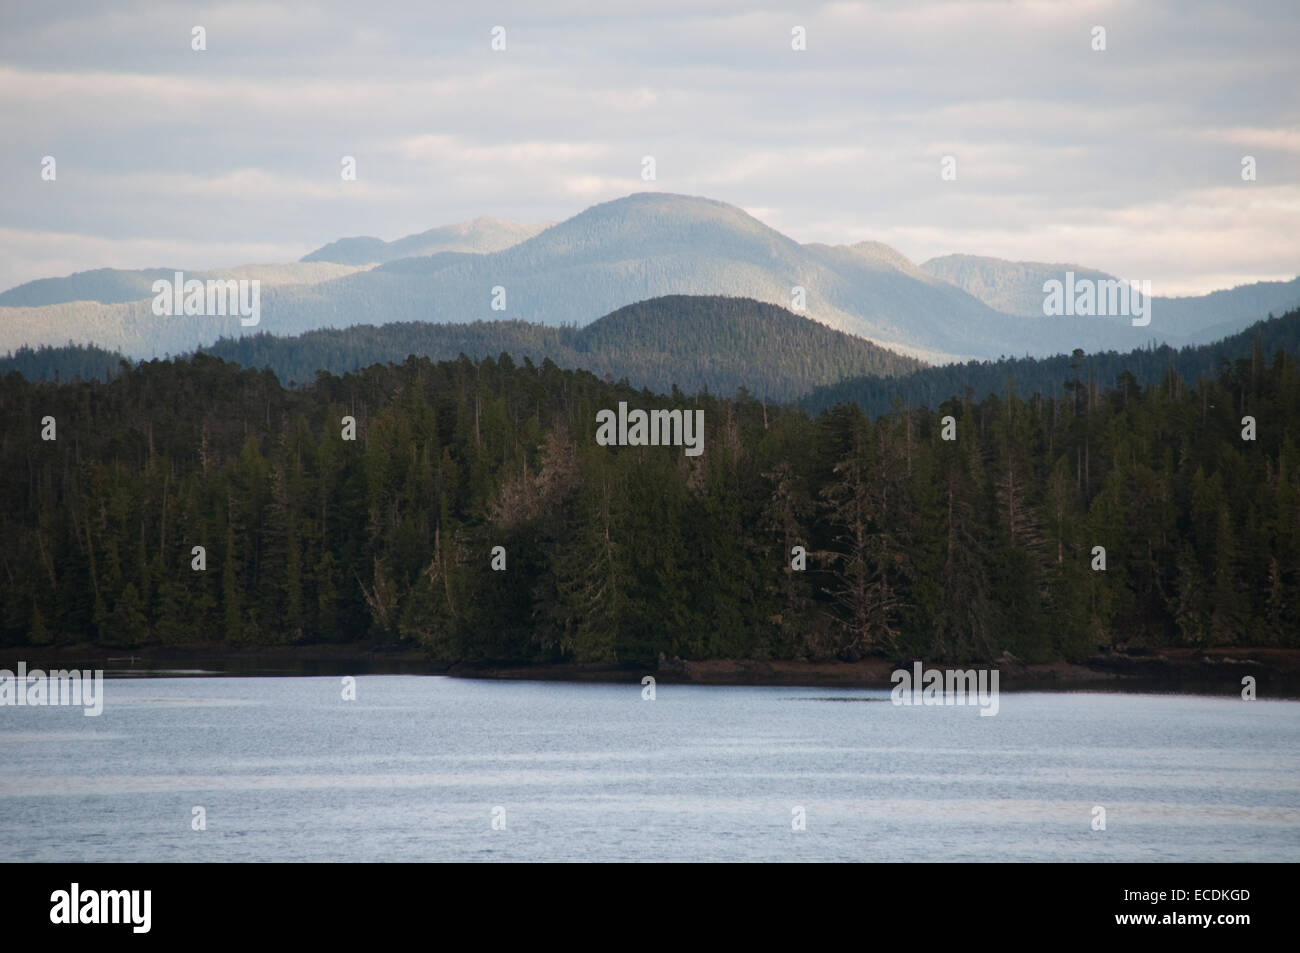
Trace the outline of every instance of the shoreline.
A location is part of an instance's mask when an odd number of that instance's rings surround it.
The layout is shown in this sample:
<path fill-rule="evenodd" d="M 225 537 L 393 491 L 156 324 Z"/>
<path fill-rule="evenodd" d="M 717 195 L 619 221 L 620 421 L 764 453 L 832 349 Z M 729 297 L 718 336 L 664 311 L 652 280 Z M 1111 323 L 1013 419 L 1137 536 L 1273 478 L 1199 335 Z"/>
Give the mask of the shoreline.
<path fill-rule="evenodd" d="M 891 672 L 912 662 L 873 658 L 853 662 L 737 659 L 689 660 L 661 658 L 657 664 L 468 662 L 438 663 L 416 648 L 351 643 L 245 648 L 198 643 L 113 649 L 88 644 L 0 648 L 0 667 L 14 672 L 20 660 L 30 669 L 103 668 L 106 677 L 226 676 L 275 676 L 421 674 L 483 679 L 603 683 L 638 683 L 646 674 L 665 684 L 891 689 Z M 1244 676 L 1254 676 L 1259 697 L 1300 697 L 1300 649 L 1257 648 L 1167 649 L 1131 654 L 1115 652 L 1099 654 L 1082 661 L 1026 664 L 1006 654 L 995 663 L 942 663 L 922 660 L 927 668 L 997 668 L 1003 690 L 1189 691 L 1240 695 Z"/>

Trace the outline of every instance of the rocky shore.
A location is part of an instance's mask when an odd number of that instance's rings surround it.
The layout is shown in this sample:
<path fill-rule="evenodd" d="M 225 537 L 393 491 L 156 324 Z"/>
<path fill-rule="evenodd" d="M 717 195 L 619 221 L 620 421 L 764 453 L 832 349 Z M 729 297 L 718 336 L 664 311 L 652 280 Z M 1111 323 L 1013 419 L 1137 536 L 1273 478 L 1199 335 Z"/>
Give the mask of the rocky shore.
<path fill-rule="evenodd" d="M 871 657 L 856 661 L 819 661 L 731 659 L 695 660 L 662 657 L 652 665 L 473 663 L 438 664 L 416 648 L 347 644 L 239 648 L 210 644 L 147 646 L 119 650 L 86 645 L 0 649 L 0 668 L 14 669 L 20 659 L 31 668 L 103 668 L 107 676 L 202 675 L 440 674 L 468 678 L 602 682 L 638 682 L 646 674 L 663 684 L 766 685 L 854 688 L 890 688 L 892 671 L 912 661 Z M 1080 690 L 1202 691 L 1237 694 L 1246 675 L 1255 678 L 1259 696 L 1300 697 L 1300 650 L 1270 648 L 1172 649 L 1102 653 L 1073 662 L 1025 663 L 1006 652 L 995 664 L 924 662 L 938 668 L 997 668 L 1003 690 Z"/>
<path fill-rule="evenodd" d="M 992 666 L 1000 671 L 1001 689 L 1064 690 L 1108 689 L 1119 690 L 1190 690 L 1239 694 L 1244 676 L 1253 676 L 1261 693 L 1282 689 L 1290 697 L 1300 696 L 1300 651 L 1281 649 L 1248 649 L 1214 650 L 1170 649 L 1157 652 L 1100 654 L 1082 661 L 1026 664 L 1007 653 Z M 853 662 L 773 660 L 690 660 L 662 657 L 656 667 L 557 665 L 546 666 L 452 665 L 447 674 L 482 678 L 593 681 L 621 681 L 648 673 L 664 684 L 768 685 L 857 688 L 891 688 L 891 672 L 911 662 L 872 658 Z M 980 668 L 982 663 L 926 663 L 941 668 Z"/>

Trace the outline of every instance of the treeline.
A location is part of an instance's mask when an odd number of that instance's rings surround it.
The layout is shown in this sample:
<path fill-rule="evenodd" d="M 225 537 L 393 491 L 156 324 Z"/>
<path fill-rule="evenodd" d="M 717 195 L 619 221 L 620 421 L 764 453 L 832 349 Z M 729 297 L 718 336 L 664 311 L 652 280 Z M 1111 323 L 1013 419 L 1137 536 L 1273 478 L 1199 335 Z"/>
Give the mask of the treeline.
<path fill-rule="evenodd" d="M 128 367 L 133 363 L 123 354 L 92 345 L 70 343 L 57 347 L 43 345 L 36 348 L 23 347 L 0 359 L 0 378 L 15 372 L 30 381 L 109 381 L 123 370 L 124 363 Z"/>
<path fill-rule="evenodd" d="M 1172 370 L 1188 382 L 1215 376 L 1221 364 L 1248 357 L 1258 348 L 1267 356 L 1280 350 L 1300 354 L 1300 310 L 1294 310 L 1278 318 L 1271 316 L 1240 332 L 1210 344 L 1178 348 L 1162 345 L 1123 353 L 1112 351 L 1086 354 L 1082 351 L 1046 358 L 1008 358 L 929 367 L 888 380 L 859 377 L 817 387 L 798 401 L 801 407 L 812 414 L 845 403 L 856 403 L 873 416 L 889 412 L 897 399 L 912 407 L 934 406 L 953 395 L 967 394 L 975 400 L 991 394 L 1005 394 L 1011 386 L 1020 397 L 1058 394 L 1062 381 L 1080 379 L 1093 388 L 1115 381 L 1121 373 L 1130 372 L 1144 388 L 1156 384 Z"/>
<path fill-rule="evenodd" d="M 378 363 L 400 362 L 413 353 L 436 360 L 454 360 L 463 354 L 475 359 L 509 353 L 515 361 L 549 359 L 561 367 L 583 369 L 660 391 L 679 389 L 731 395 L 743 386 L 769 401 L 792 401 L 819 385 L 861 375 L 892 376 L 911 372 L 924 365 L 852 335 L 845 334 L 771 304 L 720 296 L 666 296 L 626 306 L 583 328 L 549 326 L 518 321 L 458 323 L 409 322 L 314 331 L 288 338 L 265 333 L 223 339 L 201 351 L 252 369 L 272 368 L 284 383 L 311 381 L 319 369 L 342 375 Z M 27 348 L 0 362 L 0 375 L 15 369 L 31 380 L 106 378 L 117 372 L 120 355 L 97 348 Z"/>
<path fill-rule="evenodd" d="M 1144 390 L 1130 373 L 1105 390 L 1071 379 L 1052 397 L 947 401 L 933 411 L 900 409 L 873 420 L 852 404 L 813 417 L 752 400 L 656 395 L 544 362 L 411 360 L 286 389 L 272 372 L 244 370 L 209 356 L 145 363 L 103 383 L 37 384 L 12 374 L 0 381 L 0 528 L 0 638 L 12 646 L 90 641 L 105 646 L 204 642 L 246 646 L 335 641 L 413 644 L 444 660 L 653 660 L 661 653 L 686 657 L 853 658 L 872 652 L 941 660 L 1077 658 L 1106 645 L 1300 645 L 1300 374 L 1291 353 L 1255 354 L 1190 387 L 1175 374 Z M 636 408 L 704 409 L 704 455 L 687 458 L 680 447 L 600 447 L 594 442 L 595 413 L 622 400 Z M 1244 414 L 1256 418 L 1257 439 L 1242 439 Z M 794 547 L 806 549 L 806 571 L 792 570 Z M 491 568 L 497 546 L 504 547 L 505 571 Z M 1105 571 L 1093 570 L 1097 546 L 1105 548 Z M 354 417 L 356 440 L 345 440 L 345 417 Z"/>
<path fill-rule="evenodd" d="M 1123 353 L 1111 352 L 977 362 L 930 367 L 768 304 L 726 297 L 676 296 L 633 304 L 582 329 L 510 321 L 461 324 L 404 323 L 315 331 L 293 337 L 278 337 L 264 333 L 219 341 L 203 351 L 248 368 L 271 368 L 286 385 L 310 382 L 319 368 L 338 375 L 418 354 L 436 360 L 454 360 L 462 354 L 477 359 L 509 353 L 515 361 L 550 359 L 561 367 L 580 368 L 662 392 L 676 384 L 682 391 L 732 395 L 743 387 L 758 397 L 797 404 L 812 415 L 844 403 L 855 403 L 873 417 L 890 412 L 897 400 L 905 407 L 935 407 L 955 394 L 977 399 L 1013 389 L 1022 399 L 1059 394 L 1063 381 L 1076 381 L 1096 389 L 1127 371 L 1145 388 L 1159 383 L 1171 370 L 1188 382 L 1214 377 L 1223 363 L 1249 357 L 1258 347 L 1266 357 L 1280 350 L 1300 354 L 1300 310 L 1269 318 L 1216 343 L 1178 349 L 1164 345 Z M 0 360 L 0 377 L 14 371 L 33 381 L 109 380 L 121 371 L 125 356 L 102 348 L 70 344 L 65 347 L 24 348 Z"/>

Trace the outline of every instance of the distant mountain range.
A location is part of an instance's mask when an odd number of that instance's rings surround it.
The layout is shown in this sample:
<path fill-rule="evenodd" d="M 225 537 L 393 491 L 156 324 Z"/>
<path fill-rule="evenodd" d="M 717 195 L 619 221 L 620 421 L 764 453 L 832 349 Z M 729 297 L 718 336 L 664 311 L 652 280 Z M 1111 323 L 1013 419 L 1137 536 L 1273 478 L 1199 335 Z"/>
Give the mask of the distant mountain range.
<path fill-rule="evenodd" d="M 1080 277 L 1105 277 L 1095 269 L 960 256 L 933 259 L 919 267 L 890 247 L 872 241 L 851 245 L 799 244 L 733 206 L 712 200 L 662 193 L 643 193 L 600 204 L 551 227 L 481 219 L 388 242 L 366 237 L 334 242 L 289 265 L 262 288 L 260 324 L 245 329 L 235 317 L 154 317 L 146 286 L 171 270 L 91 272 L 24 285 L 0 295 L 0 352 L 26 345 L 93 342 L 138 357 L 186 352 L 226 338 L 264 332 L 285 337 L 319 329 L 404 322 L 521 321 L 555 327 L 584 326 L 633 302 L 670 295 L 742 296 L 785 307 L 797 306 L 794 289 L 803 289 L 805 315 L 836 329 L 930 362 L 1134 348 L 1156 341 L 1181 346 L 1221 338 L 1265 316 L 1300 306 L 1300 280 L 1253 284 L 1196 298 L 1155 298 L 1151 325 L 1134 328 L 1127 317 L 1047 317 L 1042 314 L 1043 281 L 1071 268 Z M 256 277 L 251 268 L 240 272 L 237 277 Z M 144 298 L 127 299 L 144 286 Z"/>
<path fill-rule="evenodd" d="M 1246 324 L 1272 313 L 1277 315 L 1300 304 L 1300 278 L 1289 281 L 1258 282 L 1200 296 L 1178 297 L 1154 296 L 1153 324 L 1145 329 L 1155 338 L 1170 343 L 1208 342 L 1240 330 Z M 1075 264 L 1049 264 L 1033 262 L 1011 262 L 995 258 L 966 255 L 950 255 L 928 260 L 919 266 L 923 271 L 957 286 L 999 312 L 1031 318 L 1043 318 L 1044 283 L 1072 270 L 1077 279 L 1126 279 L 1140 276 L 1116 276 Z M 1166 333 L 1160 329 L 1167 324 L 1177 333 Z"/>
<path fill-rule="evenodd" d="M 549 227 L 554 223 L 521 224 L 490 217 L 480 217 L 469 222 L 439 227 L 390 242 L 371 237 L 346 238 L 330 243 L 303 257 L 302 262 L 320 261 L 351 265 L 386 263 L 400 258 L 428 256 L 442 252 L 485 253 L 500 251 L 528 239 Z"/>
<path fill-rule="evenodd" d="M 157 280 L 173 281 L 175 272 L 182 269 L 166 268 L 131 270 L 103 268 L 59 278 L 40 279 L 20 285 L 0 293 L 0 308 L 39 308 L 88 302 L 104 304 L 151 301 L 153 282 Z M 296 263 L 240 266 L 235 268 L 186 273 L 186 277 L 201 280 L 239 278 L 260 280 L 264 286 L 289 285 L 309 285 L 342 277 L 360 271 L 361 267 L 320 261 L 316 263 Z M 62 314 L 58 309 L 48 312 L 52 316 Z M 4 312 L 0 309 L 0 323 L 4 323 Z"/>

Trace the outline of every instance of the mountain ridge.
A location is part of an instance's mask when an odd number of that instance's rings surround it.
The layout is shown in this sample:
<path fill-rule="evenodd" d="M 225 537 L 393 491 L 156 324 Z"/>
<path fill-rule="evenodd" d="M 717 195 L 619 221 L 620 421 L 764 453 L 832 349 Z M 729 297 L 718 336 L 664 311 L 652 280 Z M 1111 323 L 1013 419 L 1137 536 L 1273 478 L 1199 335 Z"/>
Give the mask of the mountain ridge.
<path fill-rule="evenodd" d="M 380 264 L 401 258 L 426 256 L 442 251 L 477 253 L 499 251 L 532 237 L 555 224 L 550 222 L 534 223 L 520 223 L 490 216 L 479 216 L 472 220 L 431 228 L 423 232 L 388 241 L 370 236 L 360 236 L 337 239 L 301 257 L 300 262 L 321 261 L 349 265 Z"/>
<path fill-rule="evenodd" d="M 801 244 L 733 205 L 713 199 L 644 191 L 601 203 L 506 247 L 489 253 L 443 249 L 430 254 L 394 258 L 368 269 L 318 261 L 284 267 L 354 269 L 307 282 L 280 281 L 263 288 L 259 325 L 244 329 L 235 318 L 153 316 L 148 301 L 82 302 L 0 308 L 0 349 L 93 340 L 138 358 L 191 350 L 227 337 L 267 332 L 287 337 L 318 329 L 417 321 L 452 323 L 505 319 L 556 326 L 585 325 L 630 303 L 671 295 L 744 297 L 789 308 L 802 288 L 806 315 L 833 328 L 932 363 L 996 358 L 1009 354 L 1047 356 L 1080 347 L 1087 351 L 1130 350 L 1156 340 L 1181 347 L 1236 331 L 1267 314 L 1300 305 L 1300 280 L 1257 284 L 1192 298 L 1155 298 L 1151 327 L 1133 327 L 1127 317 L 1047 318 L 1042 313 L 1042 279 L 1064 266 L 1082 277 L 1106 275 L 1094 269 L 966 256 L 947 256 L 916 265 L 892 247 L 871 240 L 849 245 Z M 474 222 L 432 230 L 399 241 L 468 228 Z M 988 302 L 1023 312 L 1018 316 L 991 306 Z"/>

